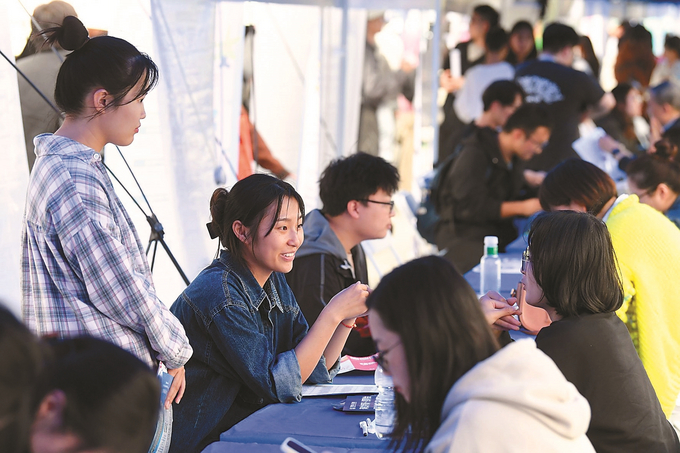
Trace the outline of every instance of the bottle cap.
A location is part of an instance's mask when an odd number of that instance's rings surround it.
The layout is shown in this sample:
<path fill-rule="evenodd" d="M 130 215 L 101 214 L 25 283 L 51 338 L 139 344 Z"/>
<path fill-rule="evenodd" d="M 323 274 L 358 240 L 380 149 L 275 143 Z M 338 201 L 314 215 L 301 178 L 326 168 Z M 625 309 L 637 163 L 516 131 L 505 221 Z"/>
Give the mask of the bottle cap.
<path fill-rule="evenodd" d="M 484 240 L 484 244 L 485 248 L 488 247 L 497 247 L 498 245 L 498 237 L 496 236 L 485 236 Z"/>

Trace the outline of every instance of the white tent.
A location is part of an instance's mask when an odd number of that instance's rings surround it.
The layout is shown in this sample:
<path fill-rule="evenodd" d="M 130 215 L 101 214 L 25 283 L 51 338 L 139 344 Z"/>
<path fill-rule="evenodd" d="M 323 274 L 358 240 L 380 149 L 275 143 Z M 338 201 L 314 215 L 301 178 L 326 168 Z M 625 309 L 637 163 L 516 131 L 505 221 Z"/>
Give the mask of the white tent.
<path fill-rule="evenodd" d="M 105 29 L 111 34 L 128 40 L 153 57 L 161 69 L 161 85 L 146 98 L 147 117 L 133 144 L 122 150 L 166 231 L 165 240 L 190 280 L 211 261 L 218 243 L 210 240 L 204 225 L 209 220 L 208 199 L 218 183 L 229 186 L 235 182 L 234 171 L 238 158 L 238 122 L 240 109 L 245 22 L 254 22 L 257 28 L 254 50 L 257 126 L 275 152 L 297 175 L 297 186 L 311 209 L 316 205 L 318 173 L 332 158 L 355 151 L 367 7 L 438 9 L 438 0 L 405 0 L 393 2 L 325 1 L 302 1 L 295 4 L 200 1 L 160 0 L 105 0 L 94 4 L 71 0 L 81 18 L 89 27 Z M 0 202 L 4 211 L 1 246 L 5 252 L 2 276 L 6 281 L 0 296 L 16 309 L 19 305 L 19 239 L 28 169 L 22 152 L 12 152 L 10 178 L 4 178 Z M 7 150 L 21 150 L 21 132 L 15 72 L 9 65 L 0 65 L 4 119 L 0 145 Z M 164 252 L 158 251 L 153 275 L 160 297 L 170 305 L 185 286 Z M 115 148 L 106 146 L 106 163 L 141 205 L 147 208 Z M 149 229 L 143 216 L 121 189 L 117 188 L 143 240 Z M 15 6 L 11 12 L 0 17 L 0 30 L 15 29 L 6 23 L 30 19 Z M 9 37 L 0 32 L 0 43 L 8 56 L 17 53 L 24 41 L 9 43 Z M 103 23 L 95 13 L 104 9 L 112 12 Z M 430 69 L 438 67 L 438 59 L 429 58 Z M 430 101 L 430 119 L 436 108 Z M 434 79 L 425 92 L 436 88 Z M 423 15 L 424 27 L 429 28 Z"/>

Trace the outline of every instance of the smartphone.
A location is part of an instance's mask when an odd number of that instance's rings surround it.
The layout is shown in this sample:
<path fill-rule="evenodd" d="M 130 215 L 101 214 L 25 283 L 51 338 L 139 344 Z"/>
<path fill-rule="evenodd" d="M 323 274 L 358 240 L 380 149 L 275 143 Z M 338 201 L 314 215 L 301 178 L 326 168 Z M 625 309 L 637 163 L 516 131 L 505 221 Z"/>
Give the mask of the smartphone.
<path fill-rule="evenodd" d="M 306 446 L 292 437 L 289 437 L 284 440 L 280 447 L 280 450 L 285 453 L 317 453 L 316 451 Z"/>

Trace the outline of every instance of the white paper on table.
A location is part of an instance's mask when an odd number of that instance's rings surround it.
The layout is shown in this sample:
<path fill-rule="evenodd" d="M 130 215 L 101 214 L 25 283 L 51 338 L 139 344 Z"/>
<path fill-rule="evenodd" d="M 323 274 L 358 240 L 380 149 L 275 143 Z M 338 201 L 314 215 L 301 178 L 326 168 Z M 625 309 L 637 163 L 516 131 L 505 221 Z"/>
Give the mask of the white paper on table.
<path fill-rule="evenodd" d="M 607 134 L 602 128 L 597 127 L 584 134 L 578 139 L 572 143 L 572 147 L 579 155 L 582 159 L 595 165 L 599 168 L 604 171 L 616 181 L 622 180 L 626 177 L 625 173 L 618 168 L 618 162 L 615 157 L 601 149 L 598 143 L 599 139 Z"/>
<path fill-rule="evenodd" d="M 461 64 L 461 54 L 460 49 L 454 48 L 449 51 L 450 67 L 450 71 L 451 77 L 456 78 L 461 77 L 462 73 Z"/>
<path fill-rule="evenodd" d="M 378 393 L 378 387 L 375 385 L 354 385 L 342 384 L 344 385 L 336 384 L 316 384 L 314 385 L 303 385 L 302 392 L 302 397 L 313 396 L 337 395 L 360 394 Z"/>

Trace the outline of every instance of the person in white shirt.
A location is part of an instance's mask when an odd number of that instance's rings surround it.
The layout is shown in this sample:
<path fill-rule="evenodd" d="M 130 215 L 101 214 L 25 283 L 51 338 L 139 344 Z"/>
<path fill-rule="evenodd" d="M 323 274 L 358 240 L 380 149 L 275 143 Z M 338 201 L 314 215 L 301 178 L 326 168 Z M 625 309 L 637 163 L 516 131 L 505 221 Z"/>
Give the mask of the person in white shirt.
<path fill-rule="evenodd" d="M 503 29 L 498 27 L 490 30 L 485 37 L 485 44 L 487 50 L 484 63 L 470 68 L 466 75 L 465 82 L 455 98 L 454 109 L 459 118 L 466 123 L 470 123 L 479 117 L 484 111 L 482 95 L 487 87 L 492 83 L 498 80 L 512 80 L 515 72 L 513 66 L 505 60 L 508 50 L 508 35 Z"/>

